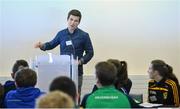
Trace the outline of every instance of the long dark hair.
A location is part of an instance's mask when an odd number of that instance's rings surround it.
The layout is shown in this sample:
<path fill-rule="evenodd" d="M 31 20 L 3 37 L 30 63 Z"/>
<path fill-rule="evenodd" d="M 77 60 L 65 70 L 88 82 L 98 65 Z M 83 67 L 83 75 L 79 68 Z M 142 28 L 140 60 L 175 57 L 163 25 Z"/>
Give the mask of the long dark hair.
<path fill-rule="evenodd" d="M 108 59 L 110 60 L 106 60 L 109 62 L 113 64 L 114 64 L 117 69 L 117 74 L 115 82 L 115 86 L 118 88 L 123 86 L 127 84 L 128 80 L 128 78 L 127 65 L 126 61 L 120 61 L 116 59 Z"/>
<path fill-rule="evenodd" d="M 157 70 L 162 77 L 166 79 L 170 79 L 176 82 L 176 84 L 180 85 L 179 84 L 179 82 L 177 78 L 173 72 L 173 68 L 169 65 L 164 62 L 165 61 L 159 60 L 154 60 L 151 62 L 153 69 L 153 70 Z"/>

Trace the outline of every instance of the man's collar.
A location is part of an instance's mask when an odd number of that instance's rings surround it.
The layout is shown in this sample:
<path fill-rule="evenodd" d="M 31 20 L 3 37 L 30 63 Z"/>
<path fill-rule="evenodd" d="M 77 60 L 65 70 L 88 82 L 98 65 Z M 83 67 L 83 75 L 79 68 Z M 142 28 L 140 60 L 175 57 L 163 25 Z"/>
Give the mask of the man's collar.
<path fill-rule="evenodd" d="M 68 27 L 66 30 L 66 33 L 70 35 L 74 35 L 76 32 L 77 34 L 78 28 L 76 28 L 73 33 L 70 33 Z"/>
<path fill-rule="evenodd" d="M 103 86 L 98 89 L 104 89 L 111 88 L 115 88 L 115 86 L 113 85 L 109 85 L 107 86 Z"/>

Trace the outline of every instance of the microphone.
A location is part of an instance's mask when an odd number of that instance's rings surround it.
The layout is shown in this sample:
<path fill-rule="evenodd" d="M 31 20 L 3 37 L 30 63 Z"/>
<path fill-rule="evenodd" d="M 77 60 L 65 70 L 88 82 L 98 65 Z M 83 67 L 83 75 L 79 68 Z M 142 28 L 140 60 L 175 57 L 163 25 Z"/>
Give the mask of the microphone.
<path fill-rule="evenodd" d="M 73 54 L 74 59 L 76 59 L 75 54 L 76 56 L 75 51 L 75 49 L 74 44 L 72 40 L 72 37 L 69 35 L 68 35 L 71 42 L 72 50 L 73 48 L 73 53 L 70 54 Z"/>

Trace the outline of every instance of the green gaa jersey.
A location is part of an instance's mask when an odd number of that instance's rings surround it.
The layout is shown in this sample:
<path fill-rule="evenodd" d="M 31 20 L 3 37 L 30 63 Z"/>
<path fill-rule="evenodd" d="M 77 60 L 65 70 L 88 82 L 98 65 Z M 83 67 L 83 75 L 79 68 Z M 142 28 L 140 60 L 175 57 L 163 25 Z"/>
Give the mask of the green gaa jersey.
<path fill-rule="evenodd" d="M 104 87 L 100 88 L 89 96 L 87 99 L 86 108 L 131 108 L 130 102 L 129 101 L 127 97 L 121 92 L 114 88 L 116 87 L 113 86 L 106 86 L 108 87 Z"/>

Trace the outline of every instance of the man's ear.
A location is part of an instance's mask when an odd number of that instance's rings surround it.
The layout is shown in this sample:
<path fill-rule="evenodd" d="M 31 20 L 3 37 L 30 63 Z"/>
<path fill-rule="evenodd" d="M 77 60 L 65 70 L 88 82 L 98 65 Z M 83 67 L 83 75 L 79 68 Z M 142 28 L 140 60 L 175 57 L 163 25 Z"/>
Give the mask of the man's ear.
<path fill-rule="evenodd" d="M 80 97 L 80 95 L 77 91 L 75 99 L 75 104 L 78 104 Z"/>
<path fill-rule="evenodd" d="M 11 73 L 11 77 L 14 79 L 15 74 L 13 73 Z"/>
<path fill-rule="evenodd" d="M 17 83 L 15 82 L 16 89 L 18 87 Z"/>
<path fill-rule="evenodd" d="M 98 79 L 97 80 L 96 86 L 99 88 L 102 87 L 102 86 Z"/>

